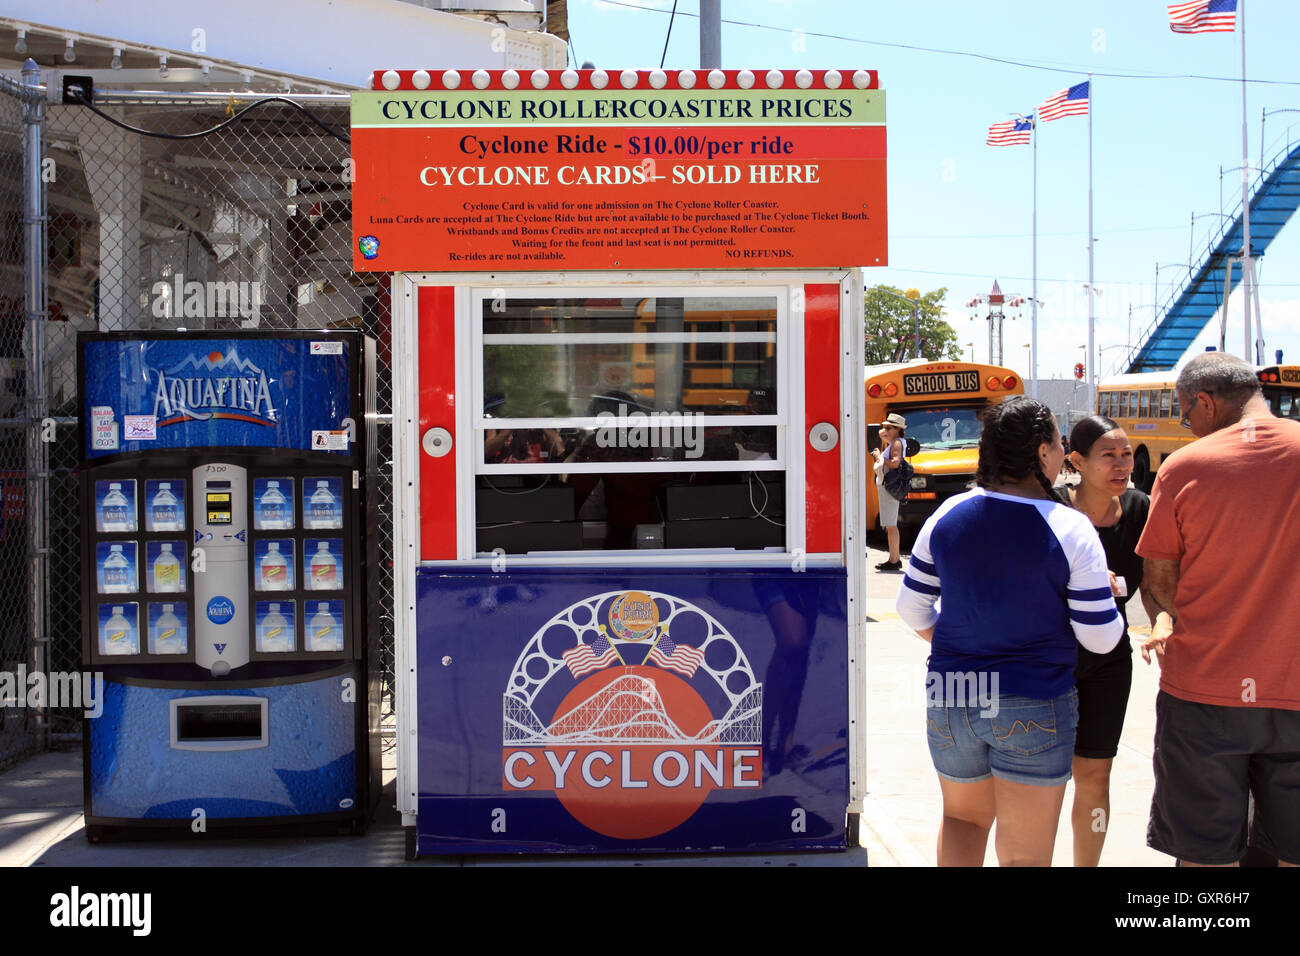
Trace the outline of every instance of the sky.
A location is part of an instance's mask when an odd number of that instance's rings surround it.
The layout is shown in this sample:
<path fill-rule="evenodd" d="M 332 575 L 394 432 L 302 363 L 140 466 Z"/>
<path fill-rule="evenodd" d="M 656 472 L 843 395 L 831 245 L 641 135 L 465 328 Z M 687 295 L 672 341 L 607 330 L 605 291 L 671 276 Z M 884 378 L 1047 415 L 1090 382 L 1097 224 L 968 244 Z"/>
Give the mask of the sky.
<path fill-rule="evenodd" d="M 1092 148 L 1097 370 L 1105 378 L 1143 339 L 1155 316 L 1186 277 L 1190 244 L 1195 265 L 1224 215 L 1234 214 L 1242 194 L 1241 16 L 1233 34 L 1174 35 L 1161 0 L 1081 0 L 1071 3 L 1030 0 L 922 0 L 906 3 L 861 0 L 722 0 L 722 67 L 732 69 L 808 68 L 877 69 L 887 98 L 889 266 L 864 270 L 867 283 L 925 290 L 947 287 L 946 308 L 967 354 L 988 361 L 987 308 L 973 321 L 965 304 L 998 281 L 1003 292 L 1031 296 L 1033 287 L 1033 149 L 984 145 L 988 125 L 1035 110 L 1043 99 L 1092 75 Z M 1069 378 L 1087 343 L 1088 117 L 1067 117 L 1039 125 L 1037 187 L 1037 285 L 1039 378 Z M 668 37 L 672 0 L 569 0 L 570 66 L 589 60 L 604 69 L 699 67 L 699 0 L 679 0 Z M 1245 1 L 1248 163 L 1260 165 L 1262 111 L 1290 111 L 1264 117 L 1264 161 L 1300 139 L 1300 72 L 1295 69 L 1295 38 L 1300 35 L 1300 4 L 1290 0 Z M 1286 362 L 1300 363 L 1300 226 L 1299 222 L 1284 227 L 1257 265 L 1267 361 L 1281 348 Z M 1031 324 L 1027 307 L 1020 319 L 1004 322 L 1004 363 L 1028 377 Z M 1240 290 L 1229 300 L 1227 351 L 1243 354 Z M 1218 321 L 1213 319 L 1181 361 L 1218 342 Z"/>

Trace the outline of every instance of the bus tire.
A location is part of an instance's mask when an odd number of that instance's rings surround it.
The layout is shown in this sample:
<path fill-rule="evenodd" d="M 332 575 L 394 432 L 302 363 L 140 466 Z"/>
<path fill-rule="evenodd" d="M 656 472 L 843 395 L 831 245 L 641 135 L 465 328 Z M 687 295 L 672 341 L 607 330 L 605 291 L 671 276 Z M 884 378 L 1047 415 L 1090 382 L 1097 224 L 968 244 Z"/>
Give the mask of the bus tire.
<path fill-rule="evenodd" d="M 1150 494 L 1154 480 L 1154 475 L 1151 468 L 1149 454 L 1145 447 L 1139 447 L 1134 456 L 1134 464 L 1132 474 L 1132 482 L 1135 487 L 1145 493 Z"/>

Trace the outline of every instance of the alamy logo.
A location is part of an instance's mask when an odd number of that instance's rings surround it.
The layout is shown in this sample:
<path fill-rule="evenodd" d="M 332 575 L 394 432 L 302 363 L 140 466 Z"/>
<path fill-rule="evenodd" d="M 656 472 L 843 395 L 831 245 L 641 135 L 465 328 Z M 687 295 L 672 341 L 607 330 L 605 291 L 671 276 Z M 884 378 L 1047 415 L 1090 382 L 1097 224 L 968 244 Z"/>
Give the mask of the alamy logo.
<path fill-rule="evenodd" d="M 601 411 L 596 417 L 609 423 L 599 426 L 595 437 L 598 446 L 604 448 L 684 448 L 686 458 L 700 458 L 703 452 L 703 414 L 687 412 L 628 412 L 628 406 L 620 403 L 617 415 L 609 411 Z"/>
<path fill-rule="evenodd" d="M 190 355 L 170 369 L 153 372 L 157 377 L 154 389 L 154 416 L 161 427 L 192 421 L 207 421 L 213 419 L 231 419 L 271 427 L 276 427 L 278 416 L 266 373 L 251 361 L 241 358 L 233 345 L 226 353 L 215 350 L 203 356 Z"/>
<path fill-rule="evenodd" d="M 155 318 L 198 318 L 235 317 L 250 319 L 258 315 L 262 304 L 261 285 L 259 281 L 185 281 L 183 273 L 176 273 L 170 282 L 156 281 L 151 288 L 153 299 L 151 310 Z"/>
<path fill-rule="evenodd" d="M 986 672 L 952 672 L 944 673 L 928 672 L 926 682 L 927 707 L 980 707 L 979 716 L 985 718 L 995 717 L 999 711 L 999 692 L 1000 680 L 998 671 Z"/>
<path fill-rule="evenodd" d="M 134 936 L 148 936 L 151 931 L 151 894 L 147 892 L 98 893 L 81 891 L 78 885 L 72 885 L 68 893 L 57 893 L 51 896 L 50 926 L 66 928 L 89 927 L 130 927 Z"/>

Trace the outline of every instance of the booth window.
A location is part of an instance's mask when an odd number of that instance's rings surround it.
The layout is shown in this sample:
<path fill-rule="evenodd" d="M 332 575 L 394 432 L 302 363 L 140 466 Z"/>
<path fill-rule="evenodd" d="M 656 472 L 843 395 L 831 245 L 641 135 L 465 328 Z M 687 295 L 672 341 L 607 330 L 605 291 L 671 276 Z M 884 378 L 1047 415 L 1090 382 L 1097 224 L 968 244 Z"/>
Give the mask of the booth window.
<path fill-rule="evenodd" d="M 478 553 L 699 548 L 748 550 L 785 549 L 786 402 L 782 386 L 783 297 L 774 290 L 767 295 L 719 293 L 687 296 L 553 298 L 482 295 L 475 298 L 475 397 L 476 549 Z"/>

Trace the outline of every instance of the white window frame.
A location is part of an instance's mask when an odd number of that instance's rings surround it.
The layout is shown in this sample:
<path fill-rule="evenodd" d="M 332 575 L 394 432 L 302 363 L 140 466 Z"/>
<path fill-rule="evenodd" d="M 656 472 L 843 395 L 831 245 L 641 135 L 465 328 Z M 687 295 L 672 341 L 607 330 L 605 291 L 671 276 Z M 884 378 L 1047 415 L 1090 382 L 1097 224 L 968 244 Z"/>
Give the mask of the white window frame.
<path fill-rule="evenodd" d="M 790 308 L 791 291 L 803 288 L 803 279 L 757 282 L 718 281 L 695 274 L 690 278 L 640 274 L 635 285 L 577 281 L 561 286 L 537 282 L 535 277 L 518 276 L 518 283 L 482 282 L 458 286 L 456 300 L 456 341 L 468 341 L 471 347 L 457 350 L 457 395 L 469 395 L 469 402 L 457 401 L 457 441 L 465 451 L 458 457 L 458 487 L 466 492 L 458 516 L 458 561 L 490 562 L 497 556 L 476 550 L 475 491 L 477 475 L 780 471 L 785 473 L 785 547 L 762 550 L 710 549 L 664 549 L 531 552 L 509 556 L 513 566 L 608 564 L 612 558 L 625 557 L 646 565 L 679 563 L 683 556 L 704 564 L 788 563 L 790 553 L 803 550 L 805 540 L 803 443 L 803 394 L 790 394 L 791 368 L 803 368 L 803 319 Z M 502 296 L 514 299 L 595 298 L 774 298 L 776 305 L 777 415 L 705 415 L 699 422 L 707 426 L 768 425 L 777 427 L 776 458 L 770 461 L 612 462 L 534 464 L 483 464 L 485 421 L 497 427 L 581 427 L 585 417 L 546 419 L 483 419 L 483 337 L 481 318 L 484 302 Z M 628 342 L 650 339 L 643 333 L 612 333 L 611 341 Z M 708 340 L 688 333 L 668 333 L 686 342 Z"/>

